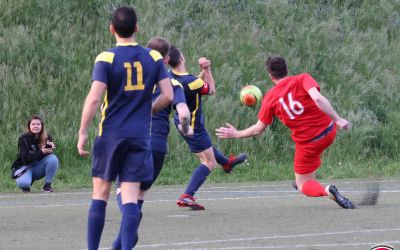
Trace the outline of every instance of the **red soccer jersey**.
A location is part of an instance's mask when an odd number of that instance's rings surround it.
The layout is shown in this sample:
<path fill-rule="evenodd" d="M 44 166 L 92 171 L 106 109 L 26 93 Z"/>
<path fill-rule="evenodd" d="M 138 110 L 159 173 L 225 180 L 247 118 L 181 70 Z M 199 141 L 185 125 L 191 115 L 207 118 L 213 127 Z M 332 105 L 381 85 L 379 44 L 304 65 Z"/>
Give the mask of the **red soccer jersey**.
<path fill-rule="evenodd" d="M 283 79 L 264 96 L 258 116 L 259 120 L 268 125 L 272 123 L 274 116 L 277 116 L 283 124 L 289 128 L 292 132 L 292 138 L 294 142 L 299 143 L 307 142 L 318 135 L 329 126 L 332 121 L 330 117 L 321 111 L 309 95 L 308 90 L 315 86 L 320 91 L 320 87 L 316 81 L 307 73 L 303 73 L 295 76 L 289 76 Z"/>

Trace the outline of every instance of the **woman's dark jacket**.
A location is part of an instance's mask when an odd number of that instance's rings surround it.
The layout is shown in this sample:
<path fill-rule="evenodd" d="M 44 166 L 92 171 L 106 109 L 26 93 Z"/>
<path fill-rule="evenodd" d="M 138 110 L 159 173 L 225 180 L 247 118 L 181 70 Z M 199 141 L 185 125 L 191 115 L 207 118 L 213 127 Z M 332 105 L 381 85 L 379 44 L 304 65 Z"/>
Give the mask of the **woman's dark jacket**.
<path fill-rule="evenodd" d="M 12 170 L 14 171 L 20 168 L 25 165 L 25 166 L 30 164 L 36 161 L 40 161 L 42 159 L 47 155 L 43 154 L 40 147 L 40 143 L 39 138 L 35 138 L 35 135 L 29 132 L 27 132 L 19 137 L 18 144 L 18 153 L 17 158 L 12 165 Z M 49 135 L 47 140 L 52 141 L 51 137 Z"/>

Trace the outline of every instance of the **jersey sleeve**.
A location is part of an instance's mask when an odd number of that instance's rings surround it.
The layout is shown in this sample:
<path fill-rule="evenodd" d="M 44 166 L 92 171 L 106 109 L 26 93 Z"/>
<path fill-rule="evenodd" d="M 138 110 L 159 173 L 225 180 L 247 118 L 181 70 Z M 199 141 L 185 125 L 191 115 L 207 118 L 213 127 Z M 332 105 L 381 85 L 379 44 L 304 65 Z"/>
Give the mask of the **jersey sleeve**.
<path fill-rule="evenodd" d="M 156 60 L 156 69 L 158 73 L 157 76 L 156 81 L 158 82 L 166 78 L 169 78 L 169 76 L 167 72 L 164 64 L 162 60 L 158 60 L 157 62 Z"/>
<path fill-rule="evenodd" d="M 159 52 L 155 50 L 151 50 L 150 49 L 149 54 L 154 61 L 155 63 L 155 71 L 157 72 L 156 81 L 158 82 L 164 79 L 169 77 L 163 61 L 163 58 Z"/>
<path fill-rule="evenodd" d="M 271 107 L 268 96 L 266 94 L 262 102 L 260 110 L 258 114 L 258 119 L 265 124 L 268 125 L 272 124 L 275 113 L 273 107 Z"/>
<path fill-rule="evenodd" d="M 320 90 L 320 86 L 319 85 L 314 78 L 310 75 L 306 73 L 305 73 L 301 75 L 301 79 L 304 90 L 307 92 L 312 88 L 315 87 L 319 90 L 318 91 Z"/>
<path fill-rule="evenodd" d="M 201 78 L 195 77 L 193 75 L 193 80 L 188 84 L 187 85 L 188 91 L 194 94 L 201 93 L 202 90 L 205 84 L 205 83 Z"/>
<path fill-rule="evenodd" d="M 100 81 L 107 84 L 109 83 L 109 70 L 113 62 L 114 58 L 114 54 L 115 53 L 106 51 L 101 53 L 100 53 L 96 58 L 92 74 L 92 81 Z"/>
<path fill-rule="evenodd" d="M 181 84 L 177 80 L 173 79 L 171 79 L 171 81 L 173 88 L 174 96 L 172 105 L 175 107 L 177 104 L 182 103 L 186 103 L 186 101 L 183 88 Z"/>

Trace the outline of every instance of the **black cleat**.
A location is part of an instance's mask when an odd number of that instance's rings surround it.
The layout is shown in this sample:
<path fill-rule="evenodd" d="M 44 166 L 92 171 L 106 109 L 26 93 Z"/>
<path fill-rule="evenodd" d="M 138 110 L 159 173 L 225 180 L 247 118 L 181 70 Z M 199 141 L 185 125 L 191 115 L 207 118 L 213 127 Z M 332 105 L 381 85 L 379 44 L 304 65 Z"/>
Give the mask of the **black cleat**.
<path fill-rule="evenodd" d="M 337 203 L 337 204 L 343 208 L 348 209 L 354 209 L 355 207 L 350 200 L 349 200 L 341 195 L 338 190 L 334 185 L 330 185 L 326 186 L 325 190 L 329 197 L 331 199 Z"/>
<path fill-rule="evenodd" d="M 292 187 L 296 190 L 298 190 L 298 187 L 295 181 L 292 182 Z"/>
<path fill-rule="evenodd" d="M 236 165 L 240 164 L 246 161 L 247 159 L 247 154 L 243 153 L 242 153 L 237 156 L 231 155 L 229 156 L 229 160 L 227 164 L 223 165 L 222 167 L 225 173 L 230 173 Z"/>

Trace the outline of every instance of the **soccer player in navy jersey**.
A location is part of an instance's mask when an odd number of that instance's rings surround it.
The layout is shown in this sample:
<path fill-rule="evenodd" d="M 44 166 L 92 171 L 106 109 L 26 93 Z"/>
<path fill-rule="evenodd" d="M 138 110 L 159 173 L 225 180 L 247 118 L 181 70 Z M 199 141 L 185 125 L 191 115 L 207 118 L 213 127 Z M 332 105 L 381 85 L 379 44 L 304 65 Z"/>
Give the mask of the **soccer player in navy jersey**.
<path fill-rule="evenodd" d="M 106 209 L 112 183 L 118 174 L 121 185 L 122 206 L 121 235 L 122 249 L 132 249 L 138 227 L 139 213 L 137 204 L 141 182 L 151 181 L 153 177 L 153 163 L 152 159 L 150 135 L 151 113 L 159 111 L 171 103 L 173 96 L 172 87 L 161 56 L 159 52 L 138 46 L 133 35 L 137 30 L 137 20 L 135 10 L 130 7 L 121 7 L 113 12 L 110 30 L 117 40 L 117 46 L 99 54 L 96 59 L 93 71 L 91 88 L 84 104 L 77 148 L 81 156 L 86 156 L 90 153 L 84 149 L 88 136 L 88 127 L 95 115 L 104 94 L 104 102 L 101 109 L 101 118 L 98 134 L 94 142 L 92 170 L 93 187 L 92 200 L 88 215 L 88 233 L 87 237 L 88 249 L 98 249 L 104 225 Z M 152 102 L 153 87 L 158 83 L 161 93 L 157 100 Z"/>
<path fill-rule="evenodd" d="M 172 67 L 171 76 L 182 84 L 185 94 L 186 102 L 191 113 L 191 121 L 190 125 L 194 130 L 194 135 L 190 137 L 183 137 L 188 145 L 191 152 L 197 155 L 201 163 L 194 171 L 184 193 L 178 198 L 177 205 L 181 207 L 189 207 L 195 210 L 203 210 L 204 206 L 196 202 L 193 196 L 200 187 L 205 181 L 210 172 L 217 166 L 217 163 L 221 165 L 226 173 L 230 173 L 235 166 L 247 160 L 247 154 L 241 154 L 236 157 L 232 155 L 228 158 L 212 145 L 211 138 L 204 126 L 204 119 L 202 107 L 202 95 L 215 95 L 215 85 L 211 69 L 211 61 L 203 57 L 198 60 L 199 65 L 202 70 L 199 76 L 195 76 L 188 73 L 186 69 L 184 56 L 178 48 L 171 46 L 169 56 L 169 65 Z M 181 124 L 175 112 L 174 122 L 178 129 Z"/>
<path fill-rule="evenodd" d="M 168 151 L 168 137 L 170 130 L 170 125 L 169 118 L 173 107 L 177 112 L 181 126 L 180 130 L 184 136 L 190 136 L 193 134 L 193 130 L 190 126 L 190 113 L 186 101 L 182 85 L 174 79 L 171 79 L 174 94 L 173 103 L 160 111 L 152 115 L 151 140 L 154 172 L 152 181 L 141 183 L 140 187 L 138 203 L 139 211 L 139 225 L 142 214 L 142 208 L 146 191 L 149 190 L 152 185 L 156 180 L 159 175 L 163 165 L 165 156 Z M 159 37 L 154 37 L 149 40 L 146 47 L 157 51 L 163 56 L 164 62 L 167 65 L 169 58 L 170 43 L 165 38 Z M 115 250 L 121 249 L 121 236 L 119 233 L 113 244 L 112 248 Z M 153 92 L 153 100 L 156 100 L 160 94 L 160 90 L 157 86 Z M 122 205 L 121 201 L 120 188 L 117 188 L 117 201 L 120 209 Z"/>

